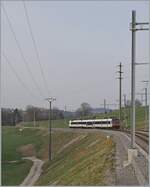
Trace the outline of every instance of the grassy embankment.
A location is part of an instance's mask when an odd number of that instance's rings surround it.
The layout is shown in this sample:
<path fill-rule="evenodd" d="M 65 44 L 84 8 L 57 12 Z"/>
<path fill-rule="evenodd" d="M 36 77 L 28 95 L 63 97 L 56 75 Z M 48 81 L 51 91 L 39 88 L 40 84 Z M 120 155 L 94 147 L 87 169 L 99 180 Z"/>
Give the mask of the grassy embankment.
<path fill-rule="evenodd" d="M 48 157 L 48 133 L 47 129 L 24 129 L 21 133 L 18 128 L 12 127 L 4 127 L 2 130 L 2 182 L 3 185 L 19 185 L 23 180 L 28 173 L 31 167 L 32 163 L 29 161 L 21 160 L 22 156 L 32 156 L 34 155 L 43 160 L 45 160 L 44 169 L 43 175 L 42 175 L 37 183 L 39 185 L 57 184 L 60 185 L 76 185 L 80 184 L 85 185 L 100 185 L 105 184 L 107 180 L 105 180 L 109 174 L 109 171 L 113 173 L 114 155 L 115 146 L 110 138 L 108 141 L 105 136 L 98 133 L 79 133 L 63 132 L 59 131 L 52 133 L 52 141 L 53 159 L 50 163 L 47 159 Z M 7 161 L 15 161 L 13 160 L 19 161 L 16 163 L 10 163 Z"/>
<path fill-rule="evenodd" d="M 55 157 L 51 162 L 45 163 L 44 167 L 44 171 L 42 175 L 39 179 L 36 185 L 104 185 L 113 184 L 114 170 L 114 162 L 115 146 L 111 139 L 107 140 L 105 136 L 99 133 L 81 133 L 77 135 L 79 139 L 73 143 L 69 145 L 64 147 Z"/>
<path fill-rule="evenodd" d="M 138 129 L 148 127 L 148 119 L 146 123 L 145 118 L 145 107 L 136 107 L 136 128 Z M 123 123 L 124 127 L 130 128 L 131 120 L 131 110 L 128 106 L 127 108 L 122 108 L 122 115 Z M 114 111 L 104 114 L 98 114 L 94 116 L 96 119 L 99 118 L 104 118 L 115 117 L 119 118 L 119 110 L 114 110 Z M 93 118 L 93 115 L 85 117 L 86 118 Z M 147 114 L 148 112 L 148 107 L 147 109 Z"/>
<path fill-rule="evenodd" d="M 145 107 L 136 107 L 136 128 L 138 129 L 148 127 L 148 120 L 146 123 L 145 118 Z M 122 118 L 124 119 L 123 122 L 124 127 L 130 128 L 131 122 L 131 113 L 130 108 L 123 108 L 122 111 Z M 101 118 L 106 117 L 117 117 L 117 119 L 119 115 L 119 111 L 117 110 L 106 114 L 101 114 L 96 117 L 99 117 Z M 148 107 L 147 110 L 148 112 Z"/>

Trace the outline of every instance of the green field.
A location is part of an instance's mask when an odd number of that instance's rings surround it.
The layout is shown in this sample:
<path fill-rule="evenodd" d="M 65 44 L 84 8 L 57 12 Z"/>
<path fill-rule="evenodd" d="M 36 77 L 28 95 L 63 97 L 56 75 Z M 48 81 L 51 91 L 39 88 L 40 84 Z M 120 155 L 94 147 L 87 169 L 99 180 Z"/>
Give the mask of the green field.
<path fill-rule="evenodd" d="M 42 144 L 44 144 L 44 140 L 46 143 L 46 140 L 42 138 L 39 134 L 39 130 L 28 129 L 24 129 L 21 133 L 18 128 L 12 127 L 3 127 L 2 130 L 2 184 L 5 185 L 16 185 L 20 184 L 27 174 L 31 168 L 32 162 L 25 160 L 21 160 L 22 156 L 28 156 L 26 155 L 32 156 L 35 152 L 38 157 L 39 150 L 41 149 Z M 19 150 L 20 147 L 24 145 L 28 145 L 33 143 L 34 147 L 30 150 L 30 154 L 28 150 L 25 151 L 29 153 L 28 154 L 24 153 Z M 11 163 L 11 161 L 19 161 L 16 163 Z"/>
<path fill-rule="evenodd" d="M 28 173 L 32 165 L 32 162 L 28 160 L 23 160 L 16 163 L 8 163 L 2 164 L 2 185 L 10 185 L 8 186 L 15 185 L 19 185 L 21 183 Z"/>
<path fill-rule="evenodd" d="M 2 185 L 19 185 L 23 180 L 28 173 L 31 167 L 32 163 L 29 161 L 20 159 L 24 156 L 32 156 L 34 155 L 41 159 L 45 161 L 43 169 L 44 171 L 37 184 L 42 185 L 46 185 L 54 183 L 57 179 L 57 184 L 61 184 L 63 185 L 68 184 L 72 185 L 81 184 L 104 184 L 106 175 L 109 171 L 113 171 L 114 156 L 115 146 L 111 140 L 107 141 L 106 137 L 99 133 L 80 133 L 66 132 L 56 131 L 52 133 L 52 162 L 48 162 L 48 133 L 47 128 L 39 129 L 30 128 L 26 128 L 20 133 L 19 128 L 11 127 L 3 127 L 2 130 Z M 17 163 L 10 163 L 10 161 L 17 161 Z"/>
<path fill-rule="evenodd" d="M 68 127 L 69 123 L 69 120 L 68 119 L 64 120 L 66 119 L 61 119 L 57 120 L 52 120 L 52 128 L 64 128 Z M 47 120 L 45 121 L 36 121 L 36 127 L 48 127 L 49 125 L 49 121 Z M 32 122 L 25 122 L 23 123 L 24 122 L 20 123 L 22 125 L 28 127 L 34 126 L 34 123 Z"/>
<path fill-rule="evenodd" d="M 31 162 L 23 160 L 22 159 L 23 156 L 34 156 L 34 155 L 39 158 L 45 160 L 48 158 L 48 132 L 46 127 L 45 130 L 33 129 L 25 129 L 21 132 L 20 133 L 19 128 L 11 127 L 3 127 L 2 130 L 2 180 L 2 184 L 5 185 L 17 185 L 22 182 L 22 180 L 27 174 L 32 165 Z M 67 142 L 71 139 L 74 138 L 75 134 L 69 133 L 65 133 L 57 132 L 52 134 L 52 143 L 53 157 L 56 154 L 58 149 Z M 19 161 L 16 163 L 9 163 L 12 161 Z M 22 175 L 16 175 L 17 173 L 18 172 L 22 173 Z M 25 165 L 26 167 L 23 166 Z"/>

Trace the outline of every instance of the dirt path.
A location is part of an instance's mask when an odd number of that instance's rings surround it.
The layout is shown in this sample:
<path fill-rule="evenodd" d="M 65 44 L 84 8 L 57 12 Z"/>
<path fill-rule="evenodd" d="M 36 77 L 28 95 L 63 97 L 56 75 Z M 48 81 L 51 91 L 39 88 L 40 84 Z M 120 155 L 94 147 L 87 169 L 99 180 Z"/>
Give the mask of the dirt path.
<path fill-rule="evenodd" d="M 25 157 L 22 159 L 27 159 L 32 161 L 33 162 L 33 166 L 31 168 L 29 173 L 22 183 L 21 182 L 20 186 L 33 186 L 38 179 L 42 172 L 42 166 L 44 163 L 45 162 L 41 160 L 36 158 L 37 157 Z"/>

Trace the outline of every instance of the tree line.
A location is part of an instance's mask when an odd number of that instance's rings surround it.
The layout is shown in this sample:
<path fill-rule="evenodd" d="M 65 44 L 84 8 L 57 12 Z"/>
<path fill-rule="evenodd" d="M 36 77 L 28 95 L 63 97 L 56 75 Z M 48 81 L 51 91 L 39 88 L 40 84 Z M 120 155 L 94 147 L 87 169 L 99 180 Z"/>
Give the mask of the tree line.
<path fill-rule="evenodd" d="M 41 108 L 29 105 L 28 105 L 25 110 L 15 108 L 15 109 L 6 108 L 2 108 L 1 113 L 2 111 L 2 125 L 15 125 L 20 122 L 28 122 L 36 120 L 37 121 L 48 120 L 49 118 L 49 109 Z M 92 107 L 87 103 L 82 103 L 78 109 L 74 112 L 72 112 L 61 110 L 55 107 L 52 110 L 52 114 L 51 116 L 52 120 L 68 118 L 76 118 L 74 117 L 81 118 L 87 116 L 91 114 Z"/>
<path fill-rule="evenodd" d="M 1 113 L 2 111 L 2 125 L 15 125 L 20 122 L 27 122 L 34 121 L 34 119 L 37 121 L 48 120 L 49 118 L 49 109 L 42 108 L 29 105 L 27 105 L 25 112 L 24 110 L 18 109 L 2 108 Z M 96 117 L 92 112 L 93 108 L 88 103 L 84 102 L 83 102 L 78 109 L 74 112 L 65 111 L 55 107 L 52 110 L 52 114 L 51 116 L 52 120 L 68 118 L 73 118 L 82 119 L 89 116 L 93 118 Z M 136 105 L 137 106 L 141 106 L 142 104 L 137 98 L 135 103 Z M 129 99 L 126 103 L 126 107 L 130 107 L 131 106 L 131 102 Z"/>
<path fill-rule="evenodd" d="M 26 110 L 18 109 L 2 108 L 1 112 L 2 116 L 2 125 L 15 125 L 20 122 L 25 122 L 34 121 L 34 118 L 37 121 L 48 120 L 49 118 L 49 110 L 44 108 L 35 107 L 30 105 L 26 107 Z M 59 119 L 63 119 L 64 118 L 63 111 L 55 107 L 55 108 L 52 109 L 52 116 L 51 116 L 53 120 Z"/>

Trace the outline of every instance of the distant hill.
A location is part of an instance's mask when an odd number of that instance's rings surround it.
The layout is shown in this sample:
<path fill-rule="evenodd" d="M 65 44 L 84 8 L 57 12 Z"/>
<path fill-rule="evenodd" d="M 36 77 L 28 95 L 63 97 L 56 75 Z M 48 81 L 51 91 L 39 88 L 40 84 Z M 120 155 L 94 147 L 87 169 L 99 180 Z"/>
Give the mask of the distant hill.
<path fill-rule="evenodd" d="M 75 116 L 75 112 L 67 111 L 63 111 L 63 116 L 66 117 L 74 117 Z"/>
<path fill-rule="evenodd" d="M 103 108 L 92 108 L 91 113 L 94 114 L 102 114 L 106 112 L 107 113 L 112 112 L 112 110 L 110 109 L 106 109 L 106 110 Z M 76 116 L 76 112 L 66 111 L 61 111 L 63 112 L 63 116 L 66 117 L 75 117 Z"/>
<path fill-rule="evenodd" d="M 106 109 L 106 110 L 103 108 L 92 108 L 92 112 L 91 110 L 92 114 L 96 114 L 103 113 L 108 112 L 106 113 L 113 111 L 110 109 Z"/>

